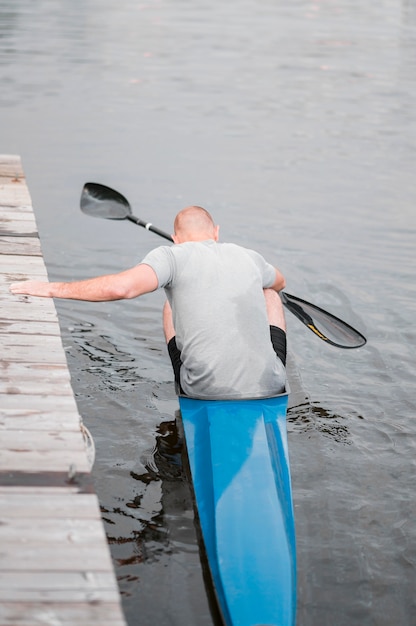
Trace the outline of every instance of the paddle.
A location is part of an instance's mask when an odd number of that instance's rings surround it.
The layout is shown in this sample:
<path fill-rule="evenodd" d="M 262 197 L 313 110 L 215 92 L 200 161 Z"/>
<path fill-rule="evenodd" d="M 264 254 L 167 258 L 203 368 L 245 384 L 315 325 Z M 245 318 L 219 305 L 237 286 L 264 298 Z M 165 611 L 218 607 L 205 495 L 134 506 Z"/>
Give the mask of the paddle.
<path fill-rule="evenodd" d="M 366 339 L 361 333 L 345 322 L 330 313 L 315 305 L 297 297 L 282 291 L 280 295 L 285 307 L 322 340 L 334 346 L 347 349 L 358 348 L 366 344 Z M 133 215 L 129 202 L 122 194 L 104 185 L 89 182 L 85 184 L 82 191 L 80 203 L 81 209 L 84 213 L 95 217 L 120 220 L 127 219 L 172 242 L 172 236 Z"/>

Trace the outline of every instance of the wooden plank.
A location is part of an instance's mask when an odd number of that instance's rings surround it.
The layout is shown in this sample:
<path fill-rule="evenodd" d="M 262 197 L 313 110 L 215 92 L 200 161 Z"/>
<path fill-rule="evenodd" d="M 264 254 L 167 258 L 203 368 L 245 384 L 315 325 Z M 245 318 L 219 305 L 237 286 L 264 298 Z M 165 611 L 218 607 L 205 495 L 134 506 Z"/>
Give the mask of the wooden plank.
<path fill-rule="evenodd" d="M 30 537 L 29 542 L 44 542 L 46 536 L 48 543 L 60 545 L 65 544 L 71 545 L 78 544 L 87 544 L 101 542 L 107 543 L 106 537 L 101 519 L 52 519 L 42 520 L 41 524 L 34 526 L 29 519 L 23 519 L 7 518 L 1 514 L 0 535 L 0 544 L 11 542 L 16 545 L 22 544 L 27 544 L 30 531 Z"/>
<path fill-rule="evenodd" d="M 43 497 L 46 493 L 49 498 L 55 494 L 69 495 L 74 493 L 83 494 L 89 494 L 94 493 L 93 483 L 90 472 L 79 472 L 73 466 L 70 470 L 62 471 L 24 471 L 18 470 L 14 471 L 6 470 L 0 471 L 0 493 L 9 495 L 12 494 L 19 494 L 23 496 L 33 494 L 37 494 Z"/>
<path fill-rule="evenodd" d="M 23 496 L 38 494 L 43 497 L 46 493 L 48 497 L 59 495 L 80 494 L 80 487 L 77 481 L 67 482 L 62 486 L 34 486 L 30 485 L 24 486 L 11 486 L 9 485 L 5 486 L 0 483 L 0 494 L 8 496 L 12 494 L 19 494 Z M 48 476 L 54 474 L 49 472 L 42 475 L 37 472 L 33 472 L 29 475 L 38 477 L 40 475 Z M 57 475 L 62 476 L 60 473 L 56 473 Z M 8 475 L 13 475 L 11 471 Z M 42 520 L 42 524 L 45 524 L 44 520 Z M 78 476 L 77 474 L 76 480 L 78 480 Z M 56 519 L 52 521 L 55 523 Z M 0 520 L 1 518 L 1 512 L 0 514 Z"/>
<path fill-rule="evenodd" d="M 14 450 L 26 452 L 39 451 L 39 452 L 48 451 L 76 451 L 85 452 L 85 444 L 81 432 L 60 432 L 56 430 L 46 431 L 13 430 L 2 432 L 0 439 L 0 450 L 2 456 L 4 451 L 10 451 Z"/>
<path fill-rule="evenodd" d="M 6 363 L 17 362 L 27 363 L 50 364 L 50 365 L 59 364 L 66 365 L 66 359 L 60 336 L 43 335 L 43 336 L 30 335 L 9 334 L 0 333 L 0 351 L 2 358 Z"/>
<path fill-rule="evenodd" d="M 15 348 L 22 347 L 26 348 L 31 347 L 38 349 L 43 346 L 45 351 L 50 350 L 56 352 L 64 352 L 61 339 L 60 334 L 37 336 L 39 335 L 28 335 L 20 333 L 0 333 L 0 344 L 1 354 L 4 354 L 3 350 L 10 348 Z"/>
<path fill-rule="evenodd" d="M 10 277 L 15 280 L 38 279 L 47 280 L 47 274 L 43 258 L 33 257 L 29 259 L 23 257 L 19 255 L 13 255 L 11 254 L 2 256 L 1 263 L 2 274 Z"/>
<path fill-rule="evenodd" d="M 4 299 L 2 297 L 0 292 L 0 302 L 1 306 L 0 321 L 4 323 L 11 321 L 50 322 L 57 322 L 58 320 L 56 310 L 51 300 L 47 299 L 38 299 L 38 303 L 36 307 L 30 306 L 32 299 L 28 296 L 21 296 L 22 300 L 10 301 L 10 296 Z M 3 305 L 3 301 L 7 301 L 7 310 Z"/>
<path fill-rule="evenodd" d="M 66 358 L 62 346 L 60 349 L 54 346 L 52 342 L 45 341 L 46 346 L 50 343 L 51 347 L 48 353 L 49 347 L 45 348 L 44 352 L 37 346 L 31 346 L 28 342 L 27 346 L 23 345 L 5 345 L 0 339 L 0 347 L 2 354 L 2 358 L 6 364 L 14 362 L 23 362 L 28 364 L 32 363 L 37 364 L 48 364 L 52 367 L 56 365 L 62 365 L 66 363 Z"/>
<path fill-rule="evenodd" d="M 10 207 L 26 205 L 31 205 L 31 198 L 27 187 L 22 183 L 22 179 L 14 179 L 4 178 L 5 183 L 0 181 L 0 204 Z"/>
<path fill-rule="evenodd" d="M 119 597 L 114 586 L 115 580 L 114 572 L 110 569 L 102 571 L 95 570 L 89 571 L 80 564 L 78 571 L 64 572 L 44 572 L 40 566 L 35 577 L 32 572 L 4 572 L 0 570 L 0 600 L 10 601 L 23 599 L 60 599 L 66 602 L 94 599 L 113 602 Z M 6 596 L 8 591 L 10 595 Z"/>
<path fill-rule="evenodd" d="M 119 598 L 118 596 L 116 583 L 109 582 L 107 587 L 93 589 L 83 588 L 81 582 L 78 588 L 72 589 L 66 582 L 73 572 L 66 573 L 58 571 L 53 573 L 44 572 L 49 575 L 49 579 L 42 578 L 47 586 L 33 589 L 20 586 L 3 589 L 0 586 L 0 601 L 2 606 L 5 601 L 13 602 L 26 603 L 44 602 L 61 604 L 65 603 L 84 603 L 89 605 L 95 603 L 116 603 Z M 43 571 L 32 571 L 28 572 L 32 579 L 37 579 L 42 575 Z M 60 580 L 58 579 L 63 578 L 62 588 L 54 588 L 53 583 Z M 24 572 L 10 572 L 10 578 L 12 581 L 12 575 L 17 573 L 17 581 Z M 80 572 L 80 579 L 84 574 L 84 572 Z M 4 622 L 0 621 L 0 625 L 4 626 Z M 34 626 L 32 622 L 29 626 Z"/>
<path fill-rule="evenodd" d="M 14 175 L 11 168 L 8 174 L 1 170 L 0 179 L 0 185 L 9 186 L 19 186 L 27 189 L 26 181 L 24 175 L 21 177 L 17 171 Z"/>
<path fill-rule="evenodd" d="M 71 385 L 70 377 L 65 364 L 56 365 L 33 363 L 5 362 L 3 361 L 0 366 L 0 393 L 11 394 L 42 395 L 42 394 L 55 395 L 72 395 L 73 391 Z"/>
<path fill-rule="evenodd" d="M 59 395 L 72 395 L 72 388 L 69 380 L 63 380 L 59 381 L 41 378 L 19 379 L 14 375 L 15 370 L 13 370 L 13 376 L 5 377 L 0 374 L 0 396 L 3 394 L 34 395 L 43 395 L 45 394 L 58 396 Z"/>
<path fill-rule="evenodd" d="M 39 411 L 58 414 L 62 412 L 69 412 L 78 413 L 76 403 L 73 396 L 51 396 L 23 395 L 4 394 L 1 398 L 0 414 L 9 409 L 24 411 Z"/>
<path fill-rule="evenodd" d="M 31 204 L 20 204 L 16 206 L 12 206 L 7 204 L 2 203 L 0 197 L 0 225 L 2 220 L 2 216 L 12 213 L 17 219 L 20 214 L 22 217 L 22 219 L 34 219 L 36 222 L 36 218 L 33 212 L 33 208 Z"/>
<path fill-rule="evenodd" d="M 53 573 L 40 571 L 34 576 L 32 572 L 10 572 L 10 577 L 5 573 L 0 570 L 0 590 L 9 589 L 17 591 L 23 589 L 35 591 L 49 588 L 56 591 L 74 590 L 81 590 L 87 593 L 96 590 L 110 590 L 115 580 L 114 572 L 112 570 L 104 571 L 90 570 L 80 567 L 78 571 L 65 573 L 58 572 L 54 575 Z"/>
<path fill-rule="evenodd" d="M 20 156 L 16 155 L 0 154 L 0 172 L 1 176 L 13 178 L 25 178 L 22 165 Z"/>
<path fill-rule="evenodd" d="M 51 411 L 14 409 L 10 409 L 0 408 L 0 431 L 9 429 L 30 430 L 49 430 L 55 428 L 61 431 L 71 431 L 69 430 L 79 431 L 80 427 L 80 417 L 77 412 L 73 411 L 69 412 L 65 411 Z"/>
<path fill-rule="evenodd" d="M 27 187 L 20 157 L 17 155 L 0 155 L 0 205 L 14 206 L 31 205 L 31 198 Z"/>
<path fill-rule="evenodd" d="M 26 205 L 31 205 L 31 198 L 27 187 L 20 157 L 17 155 L 0 155 L 0 205 L 5 205 L 10 207 Z"/>
<path fill-rule="evenodd" d="M 10 213 L 3 212 L 0 206 L 0 237 L 26 238 L 30 237 L 39 239 L 37 227 L 35 220 L 30 218 L 32 217 L 30 212 L 18 213 L 13 218 L 7 217 Z"/>
<path fill-rule="evenodd" d="M 42 256 L 40 242 L 37 237 L 21 237 L 15 236 L 11 237 L 3 236 L 0 239 L 0 255 L 13 255 L 36 256 Z"/>
<path fill-rule="evenodd" d="M 36 218 L 33 211 L 33 207 L 30 205 L 24 205 L 16 207 L 7 206 L 3 204 L 4 205 L 0 205 L 0 223 L 10 221 L 18 222 L 22 221 L 23 222 L 30 221 L 34 226 L 37 231 L 36 222 Z"/>
<path fill-rule="evenodd" d="M 0 622 L 3 626 L 7 624 L 18 626 L 34 626 L 34 624 L 67 626 L 99 624 L 101 626 L 125 626 L 125 622 L 120 617 L 120 610 L 116 601 L 110 602 L 106 599 L 105 594 L 94 592 L 91 597 L 84 598 L 87 605 L 83 604 L 53 603 L 49 600 L 41 603 L 31 602 L 20 604 L 18 600 L 14 603 L 10 602 L 2 602 L 0 609 Z"/>
<path fill-rule="evenodd" d="M 59 572 L 78 571 L 81 563 L 83 569 L 102 570 L 109 570 L 112 566 L 110 555 L 107 551 L 105 542 L 90 543 L 87 547 L 81 544 L 73 545 L 61 544 L 58 549 L 45 535 L 42 543 L 36 543 L 28 542 L 17 546 L 13 543 L 8 543 L 2 546 L 0 558 L 0 570 L 9 572 L 14 571 L 48 571 Z"/>
<path fill-rule="evenodd" d="M 71 468 L 75 468 L 79 472 L 86 472 L 90 471 L 90 464 L 87 459 L 85 450 L 81 451 L 63 450 L 65 451 L 49 450 L 42 451 L 36 450 L 15 449 L 17 450 L 2 450 L 0 460 L 0 471 L 22 471 L 33 472 L 56 471 L 69 472 Z"/>
<path fill-rule="evenodd" d="M 35 217 L 30 207 L 26 207 L 23 209 L 17 210 L 17 208 L 11 209 L 10 210 L 5 207 L 0 207 L 0 233 L 15 233 L 23 236 L 34 233 L 33 237 L 38 235 L 38 231 Z"/>
<path fill-rule="evenodd" d="M 45 489 L 45 496 L 40 499 L 38 494 L 32 494 L 22 495 L 20 492 L 16 493 L 6 493 L 0 492 L 0 520 L 4 516 L 8 519 L 13 518 L 22 519 L 26 518 L 43 520 L 64 518 L 75 519 L 101 519 L 101 516 L 96 496 L 95 494 L 57 494 L 52 498 L 48 497 L 48 493 Z"/>
<path fill-rule="evenodd" d="M 56 321 L 34 320 L 32 321 L 11 319 L 0 321 L 0 333 L 28 335 L 34 335 L 38 336 L 43 335 L 60 336 L 60 328 Z"/>

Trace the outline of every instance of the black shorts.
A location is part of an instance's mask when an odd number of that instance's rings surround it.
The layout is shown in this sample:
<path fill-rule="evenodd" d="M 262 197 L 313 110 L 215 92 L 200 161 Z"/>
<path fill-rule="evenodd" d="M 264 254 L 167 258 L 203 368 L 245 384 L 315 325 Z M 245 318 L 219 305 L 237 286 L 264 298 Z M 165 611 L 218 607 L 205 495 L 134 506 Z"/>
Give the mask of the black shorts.
<path fill-rule="evenodd" d="M 286 334 L 281 328 L 274 326 L 270 326 L 270 335 L 273 348 L 276 354 L 280 359 L 285 366 L 286 364 L 287 343 Z M 184 394 L 180 386 L 180 371 L 182 364 L 181 357 L 181 353 L 177 346 L 175 336 L 169 342 L 167 346 L 173 369 L 177 393 Z"/>
<path fill-rule="evenodd" d="M 180 385 L 180 371 L 182 364 L 181 357 L 181 353 L 176 343 L 176 338 L 175 336 L 168 342 L 167 346 L 173 369 L 176 389 L 176 393 L 183 395 L 183 391 Z"/>
<path fill-rule="evenodd" d="M 287 348 L 287 344 L 286 333 L 281 328 L 274 326 L 270 326 L 270 334 L 273 347 L 275 352 L 282 362 L 285 367 L 286 365 Z"/>

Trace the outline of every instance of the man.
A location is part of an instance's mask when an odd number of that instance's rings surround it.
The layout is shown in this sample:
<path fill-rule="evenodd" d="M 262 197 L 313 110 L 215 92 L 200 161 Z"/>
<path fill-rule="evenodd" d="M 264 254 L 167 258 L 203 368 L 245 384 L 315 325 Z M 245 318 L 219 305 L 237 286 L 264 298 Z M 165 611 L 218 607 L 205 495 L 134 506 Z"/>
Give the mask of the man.
<path fill-rule="evenodd" d="M 32 281 L 18 282 L 10 286 L 11 293 L 47 297 L 77 299 L 91 301 L 105 301 L 134 298 L 164 286 L 167 298 L 163 313 L 164 331 L 174 371 L 177 392 L 201 399 L 231 399 L 269 397 L 282 392 L 285 387 L 286 336 L 283 308 L 278 293 L 286 284 L 281 272 L 269 264 L 257 253 L 234 244 L 218 243 L 219 227 L 215 225 L 210 214 L 201 207 L 191 206 L 182 210 L 175 218 L 173 238 L 175 245 L 158 247 L 152 251 L 136 266 L 123 272 L 70 283 Z"/>

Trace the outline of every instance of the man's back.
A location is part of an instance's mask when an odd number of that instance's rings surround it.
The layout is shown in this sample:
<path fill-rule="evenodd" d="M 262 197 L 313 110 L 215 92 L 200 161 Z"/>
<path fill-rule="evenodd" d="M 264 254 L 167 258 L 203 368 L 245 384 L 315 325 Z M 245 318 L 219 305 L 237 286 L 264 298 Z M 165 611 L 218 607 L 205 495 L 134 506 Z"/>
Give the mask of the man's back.
<path fill-rule="evenodd" d="M 182 354 L 181 385 L 187 395 L 202 398 L 250 398 L 271 396 L 281 392 L 285 384 L 285 370 L 272 348 L 263 292 L 263 288 L 272 285 L 276 271 L 257 253 L 233 244 L 210 241 L 188 242 L 170 247 L 163 246 L 149 253 L 142 262 L 151 266 L 157 274 L 160 287 L 164 286 L 171 305 L 177 345 Z"/>

